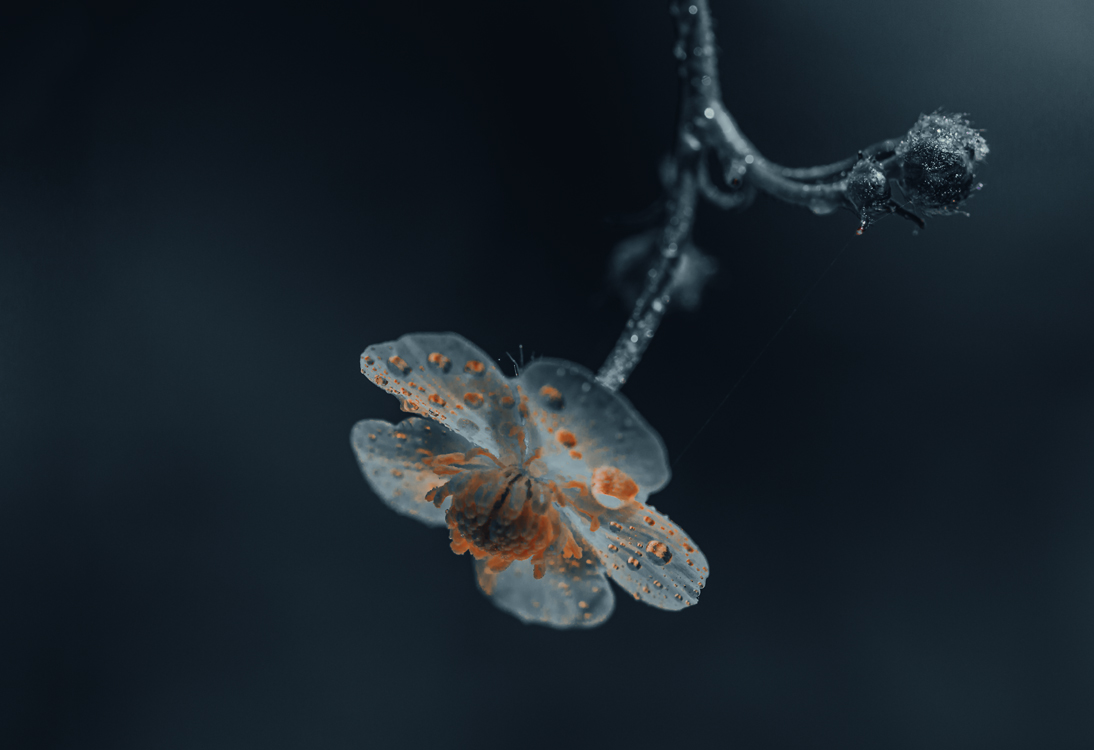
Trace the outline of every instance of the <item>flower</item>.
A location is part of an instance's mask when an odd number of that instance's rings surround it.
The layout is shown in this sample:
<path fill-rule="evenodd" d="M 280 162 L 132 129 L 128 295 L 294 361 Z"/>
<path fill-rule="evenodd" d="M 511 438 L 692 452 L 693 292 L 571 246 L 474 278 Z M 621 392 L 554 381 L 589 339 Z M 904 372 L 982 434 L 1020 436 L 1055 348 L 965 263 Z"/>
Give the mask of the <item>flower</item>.
<path fill-rule="evenodd" d="M 377 419 L 356 423 L 350 438 L 362 471 L 371 488 L 392 508 L 432 526 L 448 526 L 453 552 L 474 556 L 478 585 L 498 607 L 526 621 L 562 628 L 595 626 L 607 620 L 615 604 L 606 576 L 639 601 L 673 611 L 696 603 L 709 573 L 706 557 L 680 528 L 646 502 L 648 496 L 668 483 L 669 469 L 662 440 L 623 396 L 600 385 L 586 368 L 557 359 L 537 359 L 514 379 L 507 379 L 484 352 L 456 333 L 422 334 L 368 347 L 361 357 L 361 373 L 401 400 L 403 410 L 418 415 L 395 425 Z"/>

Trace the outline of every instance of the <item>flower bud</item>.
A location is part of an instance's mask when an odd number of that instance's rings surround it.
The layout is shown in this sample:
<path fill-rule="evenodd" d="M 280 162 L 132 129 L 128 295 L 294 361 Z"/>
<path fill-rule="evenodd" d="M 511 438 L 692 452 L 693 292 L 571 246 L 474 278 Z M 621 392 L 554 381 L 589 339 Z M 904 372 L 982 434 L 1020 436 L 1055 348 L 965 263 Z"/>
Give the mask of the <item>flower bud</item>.
<path fill-rule="evenodd" d="M 859 234 L 877 218 L 893 212 L 889 179 L 875 158 L 865 156 L 861 156 L 848 175 L 846 195 L 861 218 Z"/>
<path fill-rule="evenodd" d="M 962 205 L 977 185 L 974 180 L 976 166 L 985 158 L 989 150 L 985 140 L 978 131 L 970 127 L 964 115 L 936 113 L 922 116 L 901 141 L 895 152 L 902 160 L 899 184 L 908 199 L 926 214 L 950 214 L 959 212 Z"/>

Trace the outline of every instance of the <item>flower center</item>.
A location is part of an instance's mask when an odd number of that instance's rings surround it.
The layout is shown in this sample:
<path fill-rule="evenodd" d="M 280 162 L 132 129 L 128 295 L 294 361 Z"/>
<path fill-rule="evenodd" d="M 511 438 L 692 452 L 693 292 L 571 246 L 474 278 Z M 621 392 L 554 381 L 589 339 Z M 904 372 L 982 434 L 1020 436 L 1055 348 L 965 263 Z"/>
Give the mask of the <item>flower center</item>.
<path fill-rule="evenodd" d="M 489 556 L 492 569 L 502 570 L 515 560 L 539 559 L 559 533 L 559 515 L 551 502 L 553 488 L 526 474 L 518 466 L 470 472 L 458 482 L 449 482 L 446 493 L 452 495 L 452 504 L 445 515 L 451 532 L 453 552 L 462 553 L 469 550 L 478 560 Z"/>

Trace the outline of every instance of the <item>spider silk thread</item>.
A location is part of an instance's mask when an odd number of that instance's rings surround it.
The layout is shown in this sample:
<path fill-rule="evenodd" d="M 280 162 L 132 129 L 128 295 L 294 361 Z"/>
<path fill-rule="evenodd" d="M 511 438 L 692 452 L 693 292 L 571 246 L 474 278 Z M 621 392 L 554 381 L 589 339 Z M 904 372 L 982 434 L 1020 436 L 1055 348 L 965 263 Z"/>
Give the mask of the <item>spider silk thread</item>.
<path fill-rule="evenodd" d="M 731 396 L 768 350 L 786 327 L 790 321 L 850 245 L 850 239 L 833 258 L 803 295 L 775 332 L 765 344 L 760 351 L 723 397 L 704 422 L 672 462 L 671 466 L 674 470 L 679 462 L 725 404 Z"/>

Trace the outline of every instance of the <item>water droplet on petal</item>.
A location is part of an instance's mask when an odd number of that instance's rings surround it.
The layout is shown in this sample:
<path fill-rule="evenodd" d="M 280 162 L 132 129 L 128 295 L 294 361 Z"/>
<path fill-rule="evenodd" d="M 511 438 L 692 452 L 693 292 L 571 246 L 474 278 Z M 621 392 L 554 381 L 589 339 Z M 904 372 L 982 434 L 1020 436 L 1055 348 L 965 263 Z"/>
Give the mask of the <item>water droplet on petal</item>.
<path fill-rule="evenodd" d="M 437 352 L 433 352 L 428 357 L 428 362 L 446 374 L 451 368 L 451 360 L 442 354 Z"/>
<path fill-rule="evenodd" d="M 540 390 L 540 395 L 543 396 L 548 407 L 552 409 L 559 410 L 563 408 L 564 404 L 564 399 L 562 393 L 557 389 L 549 385 L 544 385 Z"/>
<path fill-rule="evenodd" d="M 652 539 L 646 546 L 646 552 L 651 555 L 655 562 L 663 565 L 668 563 L 672 557 L 672 552 L 664 543 Z"/>

